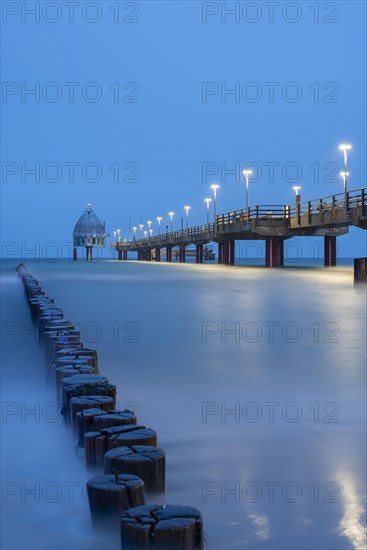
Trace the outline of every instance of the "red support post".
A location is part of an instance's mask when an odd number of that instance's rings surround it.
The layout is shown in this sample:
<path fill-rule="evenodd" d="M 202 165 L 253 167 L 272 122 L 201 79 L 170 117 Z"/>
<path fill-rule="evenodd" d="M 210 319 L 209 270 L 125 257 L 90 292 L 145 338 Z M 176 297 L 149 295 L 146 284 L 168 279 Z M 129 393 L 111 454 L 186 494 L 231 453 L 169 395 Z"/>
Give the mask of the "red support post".
<path fill-rule="evenodd" d="M 275 237 L 270 237 L 266 239 L 266 254 L 265 263 L 266 267 L 278 267 L 284 265 L 284 239 Z"/>
<path fill-rule="evenodd" d="M 197 244 L 196 247 L 196 263 L 203 263 L 203 245 L 201 244 Z"/>
<path fill-rule="evenodd" d="M 324 266 L 327 267 L 331 267 L 336 266 L 336 236 L 325 236 L 324 239 Z"/>

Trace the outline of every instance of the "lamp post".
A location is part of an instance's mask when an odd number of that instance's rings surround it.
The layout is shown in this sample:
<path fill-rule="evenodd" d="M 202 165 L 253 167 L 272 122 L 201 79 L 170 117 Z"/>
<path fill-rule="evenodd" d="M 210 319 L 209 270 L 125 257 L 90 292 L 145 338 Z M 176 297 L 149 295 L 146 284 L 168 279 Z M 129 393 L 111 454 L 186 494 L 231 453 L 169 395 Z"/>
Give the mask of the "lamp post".
<path fill-rule="evenodd" d="M 217 184 L 212 184 L 211 187 L 212 191 L 213 189 L 214 199 L 214 220 L 216 216 L 216 202 L 217 190 L 219 189 L 219 185 Z"/>
<path fill-rule="evenodd" d="M 148 222 L 147 220 L 148 228 L 150 230 L 152 223 L 153 222 L 149 220 Z"/>
<path fill-rule="evenodd" d="M 149 232 L 150 236 L 154 235 L 153 234 L 153 229 L 150 229 Z"/>
<path fill-rule="evenodd" d="M 162 217 L 158 216 L 157 218 L 158 226 L 158 230 L 159 234 L 161 233 L 161 229 L 160 228 L 162 219 L 163 219 Z"/>
<path fill-rule="evenodd" d="M 295 192 L 297 198 L 299 195 L 299 191 L 301 190 L 301 186 L 293 186 L 293 189 Z M 297 202 L 297 199 L 296 200 Z"/>
<path fill-rule="evenodd" d="M 347 176 L 349 175 L 347 170 L 348 160 L 348 151 L 350 151 L 352 147 L 352 145 L 350 144 L 343 144 L 339 145 L 339 151 L 340 149 L 343 153 L 344 159 L 344 173 L 346 174 L 345 177 L 345 193 L 347 190 Z"/>
<path fill-rule="evenodd" d="M 348 151 L 350 151 L 353 145 L 344 143 L 339 145 L 339 150 L 343 151 L 344 161 L 344 170 L 339 174 L 342 176 L 344 184 L 345 206 L 347 210 L 347 177 L 350 175 L 347 168 L 348 166 Z"/>
<path fill-rule="evenodd" d="M 170 230 L 172 233 L 173 227 L 173 220 L 174 212 L 170 211 L 172 212 L 169 212 L 168 214 L 170 218 Z"/>
<path fill-rule="evenodd" d="M 118 240 L 120 243 L 120 238 L 121 230 L 119 229 L 117 229 L 117 234 Z"/>
<path fill-rule="evenodd" d="M 243 175 L 245 176 L 246 182 L 246 216 L 247 222 L 249 219 L 249 176 L 253 173 L 252 170 L 246 169 L 244 170 L 243 171 Z"/>
<path fill-rule="evenodd" d="M 209 214 L 210 204 L 212 199 L 210 198 L 205 198 L 204 201 L 206 202 L 207 208 L 207 225 L 209 225 Z"/>
<path fill-rule="evenodd" d="M 117 231 L 115 231 L 117 230 L 113 231 L 114 237 L 114 241 L 116 242 Z"/>
<path fill-rule="evenodd" d="M 191 206 L 184 206 L 184 208 L 186 212 L 186 226 L 188 229 L 188 221 L 189 211 L 191 208 Z"/>
<path fill-rule="evenodd" d="M 135 242 L 136 238 L 136 235 L 137 227 L 135 226 L 131 229 L 133 229 L 133 239 Z"/>
<path fill-rule="evenodd" d="M 148 237 L 147 236 L 147 232 L 148 231 L 144 230 L 144 238 Z"/>
<path fill-rule="evenodd" d="M 139 225 L 141 238 L 142 238 L 142 233 L 144 225 L 142 224 Z"/>

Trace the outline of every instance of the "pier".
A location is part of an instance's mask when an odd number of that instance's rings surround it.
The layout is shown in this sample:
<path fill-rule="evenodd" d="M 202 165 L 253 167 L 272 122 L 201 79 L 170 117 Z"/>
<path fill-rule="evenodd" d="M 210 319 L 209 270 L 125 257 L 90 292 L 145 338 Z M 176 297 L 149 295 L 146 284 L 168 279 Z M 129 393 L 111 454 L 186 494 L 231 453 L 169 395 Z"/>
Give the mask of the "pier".
<path fill-rule="evenodd" d="M 265 240 L 265 267 L 279 267 L 284 265 L 284 240 L 299 236 L 324 237 L 324 267 L 336 266 L 336 237 L 346 234 L 351 226 L 367 230 L 367 187 L 301 202 L 299 194 L 294 205 L 256 205 L 216 215 L 213 222 L 176 231 L 172 231 L 127 242 L 114 242 L 113 246 L 117 252 L 119 261 L 128 260 L 128 252 L 137 252 L 138 260 L 151 261 L 153 250 L 155 261 L 161 261 L 161 250 L 165 249 L 166 262 L 172 262 L 172 249 L 178 249 L 179 262 L 186 262 L 186 248 L 190 245 L 196 245 L 196 263 L 204 263 L 204 245 L 213 242 L 218 243 L 218 264 L 235 265 L 235 240 Z"/>

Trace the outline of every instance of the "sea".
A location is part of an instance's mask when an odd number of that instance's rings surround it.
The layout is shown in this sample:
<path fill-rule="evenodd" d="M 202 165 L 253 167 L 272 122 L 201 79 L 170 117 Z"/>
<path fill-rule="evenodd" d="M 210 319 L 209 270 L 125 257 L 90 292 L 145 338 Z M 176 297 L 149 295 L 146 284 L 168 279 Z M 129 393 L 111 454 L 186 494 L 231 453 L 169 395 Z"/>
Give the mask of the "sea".
<path fill-rule="evenodd" d="M 203 264 L 101 260 L 89 262 L 25 260 L 26 266 L 68 318 L 78 326 L 84 346 L 98 350 L 99 369 L 117 388 L 118 408 L 135 410 L 139 423 L 155 430 L 158 435 L 158 446 L 165 450 L 167 459 L 166 493 L 146 501 L 194 506 L 203 513 L 206 548 L 210 550 L 359 550 L 365 549 L 366 493 L 366 286 L 354 286 L 352 260 L 344 259 L 334 268 L 324 268 L 312 259 L 275 269 L 265 269 L 258 260 L 250 265 L 223 266 L 212 263 Z M 87 470 L 69 427 L 64 422 L 53 386 L 47 378 L 45 350 L 32 321 L 22 285 L 15 270 L 17 261 L 1 262 L 2 343 L 1 358 L 1 528 L 2 550 L 118 550 L 121 546 L 118 532 L 92 530 L 84 483 L 102 471 Z"/>

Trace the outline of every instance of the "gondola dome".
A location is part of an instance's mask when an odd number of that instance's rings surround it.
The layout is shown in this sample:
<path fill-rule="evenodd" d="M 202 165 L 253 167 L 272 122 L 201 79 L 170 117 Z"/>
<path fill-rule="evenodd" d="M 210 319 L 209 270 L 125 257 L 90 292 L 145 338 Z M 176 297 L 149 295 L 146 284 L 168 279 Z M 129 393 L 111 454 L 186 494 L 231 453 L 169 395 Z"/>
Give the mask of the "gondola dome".
<path fill-rule="evenodd" d="M 90 206 L 90 204 L 88 204 L 86 209 L 75 225 L 73 233 L 73 239 L 74 247 L 82 246 L 87 247 L 96 247 L 94 246 L 104 247 L 106 243 L 106 237 L 105 224 L 101 222 Z"/>

